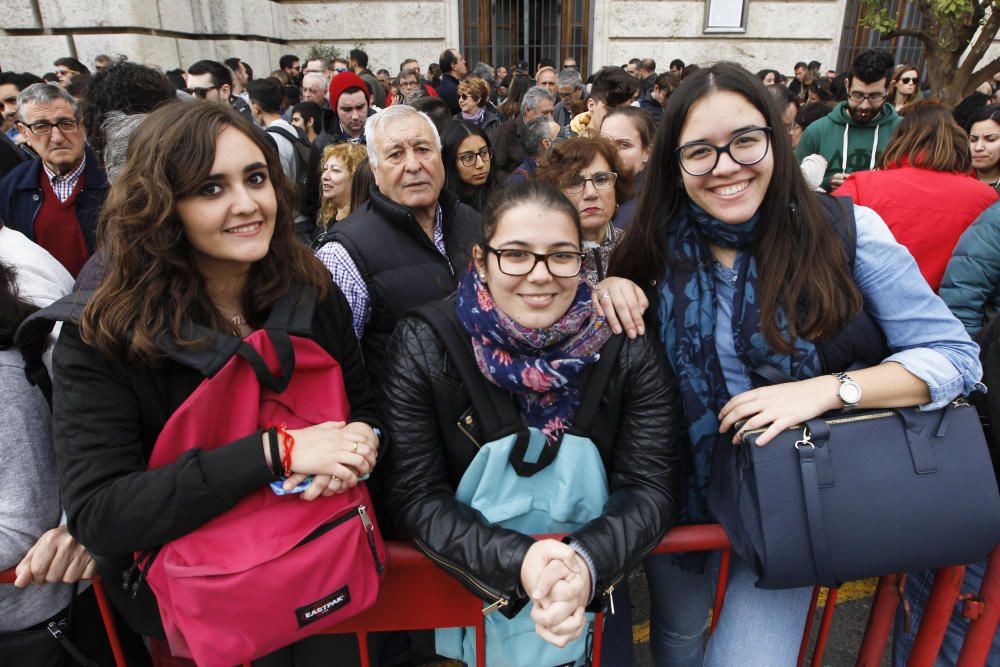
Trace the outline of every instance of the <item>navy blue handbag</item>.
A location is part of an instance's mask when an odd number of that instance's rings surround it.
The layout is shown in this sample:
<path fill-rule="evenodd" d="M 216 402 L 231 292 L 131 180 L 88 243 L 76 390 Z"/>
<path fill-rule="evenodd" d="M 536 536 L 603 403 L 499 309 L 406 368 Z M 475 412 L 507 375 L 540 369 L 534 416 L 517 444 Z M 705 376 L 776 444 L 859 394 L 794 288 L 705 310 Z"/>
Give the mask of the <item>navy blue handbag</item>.
<path fill-rule="evenodd" d="M 734 550 L 758 575 L 757 587 L 775 589 L 820 585 L 837 586 L 847 581 L 900 572 L 968 563 L 984 559 L 1000 539 L 1000 496 L 977 410 L 960 400 L 940 410 L 922 412 L 914 408 L 848 411 L 817 418 L 783 433 L 761 448 L 754 443 L 763 430 L 745 432 L 743 445 L 731 445 L 731 434 L 720 437 L 714 448 L 708 506 L 731 540 Z"/>

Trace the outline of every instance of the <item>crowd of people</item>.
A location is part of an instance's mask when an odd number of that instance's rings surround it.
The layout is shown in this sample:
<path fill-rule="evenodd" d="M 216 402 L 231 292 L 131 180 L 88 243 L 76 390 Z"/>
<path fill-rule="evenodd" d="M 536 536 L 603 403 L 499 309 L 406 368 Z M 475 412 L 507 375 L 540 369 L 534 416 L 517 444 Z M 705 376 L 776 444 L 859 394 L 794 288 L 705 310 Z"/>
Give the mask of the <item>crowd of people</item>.
<path fill-rule="evenodd" d="M 663 72 L 650 57 L 584 74 L 574 59 L 469 66 L 459 49 L 447 49 L 425 71 L 415 58 L 375 72 L 365 51 L 330 60 L 285 55 L 265 78 L 237 57 L 169 71 L 100 55 L 92 69 L 72 57 L 55 59 L 52 73 L 0 72 L 0 380 L 4 465 L 0 519 L 0 570 L 17 567 L 16 587 L 0 588 L 0 658 L 13 634 L 42 630 L 72 613 L 75 627 L 97 618 L 92 595 L 76 585 L 98 572 L 109 585 L 130 664 L 189 665 L 162 592 L 144 580 L 163 545 L 192 538 L 261 496 L 295 496 L 315 504 L 369 487 L 380 530 L 389 538 L 409 541 L 485 601 L 488 647 L 518 665 L 587 664 L 595 611 L 605 611 L 602 664 L 633 664 L 628 574 L 643 565 L 650 589 L 652 653 L 657 666 L 793 665 L 798 654 L 812 589 L 757 589 L 752 565 L 734 556 L 719 627 L 705 640 L 719 557 L 648 556 L 671 526 L 714 521 L 707 501 L 713 446 L 759 428 L 762 447 L 783 430 L 836 409 L 918 406 L 933 410 L 986 387 L 993 379 L 980 360 L 1000 298 L 1000 107 L 989 84 L 952 110 L 921 85 L 919 68 L 880 50 L 862 51 L 844 73 L 799 61 L 788 75 L 724 62 L 701 66 L 676 60 Z M 338 421 L 267 424 L 217 443 L 192 438 L 175 459 L 159 461 L 164 434 L 228 358 L 252 358 L 241 341 L 278 329 L 290 302 L 308 314 L 285 328 L 331 357 L 350 416 Z M 428 638 L 392 633 L 369 638 L 379 666 L 407 665 L 439 655 L 474 663 L 472 635 L 457 630 Z M 360 650 L 352 635 L 308 636 L 253 656 L 255 665 L 357 664 Z M 569 495 L 532 490 L 530 517 L 501 513 L 509 498 L 488 496 L 511 467 L 508 493 L 535 478 Z M 956 612 L 942 649 L 942 664 L 955 664 L 966 621 Z M 54 301 L 64 305 L 58 336 L 29 337 Z M 919 614 L 933 573 L 911 572 L 906 593 Z M 894 636 L 894 665 L 905 665 L 914 636 L 900 621 Z M 784 371 L 792 382 L 765 385 L 749 372 L 764 362 Z M 93 632 L 69 631 L 86 653 L 107 651 Z M 977 592 L 986 561 L 968 564 L 964 592 Z M 849 223 L 831 214 L 830 195 L 851 199 Z M 225 358 L 206 372 L 205 350 Z M 286 385 L 300 372 L 280 364 Z M 564 541 L 532 536 L 568 532 Z"/>

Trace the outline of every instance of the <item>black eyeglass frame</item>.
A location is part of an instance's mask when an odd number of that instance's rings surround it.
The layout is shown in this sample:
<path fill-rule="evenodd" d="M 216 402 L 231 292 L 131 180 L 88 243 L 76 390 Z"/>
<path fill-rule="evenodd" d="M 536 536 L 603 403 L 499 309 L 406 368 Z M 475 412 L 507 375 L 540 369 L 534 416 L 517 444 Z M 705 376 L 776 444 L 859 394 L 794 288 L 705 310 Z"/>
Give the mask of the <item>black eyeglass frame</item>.
<path fill-rule="evenodd" d="M 722 154 L 726 153 L 735 162 L 743 166 L 752 166 L 762 161 L 770 151 L 773 129 L 768 126 L 748 128 L 735 135 L 724 146 L 718 146 L 704 141 L 690 142 L 674 149 L 674 153 L 682 170 L 691 176 L 698 177 L 703 176 L 713 171 L 717 166 Z M 759 158 L 750 162 L 745 162 L 737 158 L 731 151 L 732 144 L 747 133 L 763 131 L 765 139 L 765 147 Z M 684 150 L 693 146 L 704 146 L 712 148 L 715 152 L 715 159 L 712 163 L 711 167 L 704 171 L 695 174 L 685 166 L 681 153 Z"/>
<path fill-rule="evenodd" d="M 79 119 L 73 119 L 63 118 L 54 123 L 50 123 L 46 121 L 41 121 L 33 123 L 20 123 L 26 128 L 35 136 L 49 136 L 53 127 L 57 127 L 62 134 L 74 134 L 80 130 L 81 122 Z M 73 126 L 66 128 L 62 127 L 64 124 Z M 39 132 L 39 127 L 45 128 Z"/>
<path fill-rule="evenodd" d="M 464 153 L 455 155 L 464 167 L 471 167 L 475 165 L 478 159 L 482 159 L 485 164 L 489 164 L 492 160 L 493 154 L 492 148 L 486 147 L 477 152 Z"/>
<path fill-rule="evenodd" d="M 561 188 L 565 193 L 574 194 L 582 193 L 586 188 L 588 181 L 594 186 L 595 190 L 602 191 L 608 191 L 613 189 L 617 182 L 618 176 L 617 172 L 611 171 L 602 171 L 593 174 L 588 178 L 583 178 L 578 182 L 571 182 Z M 605 187 L 597 185 L 596 178 L 610 176 L 610 183 Z M 578 176 L 573 178 L 580 178 Z"/>
<path fill-rule="evenodd" d="M 585 253 L 576 251 L 562 250 L 549 253 L 538 253 L 517 248 L 498 249 L 484 243 L 481 248 L 497 257 L 499 270 L 506 275 L 514 277 L 522 277 L 531 274 L 539 262 L 543 262 L 550 275 L 554 278 L 570 278 L 579 276 L 582 270 Z M 503 254 L 511 252 L 524 253 L 533 256 L 534 260 L 528 270 L 522 273 L 511 273 L 503 269 Z M 549 258 L 554 255 L 573 255 L 578 257 L 579 261 L 576 271 L 569 275 L 559 275 L 553 271 L 549 263 Z"/>

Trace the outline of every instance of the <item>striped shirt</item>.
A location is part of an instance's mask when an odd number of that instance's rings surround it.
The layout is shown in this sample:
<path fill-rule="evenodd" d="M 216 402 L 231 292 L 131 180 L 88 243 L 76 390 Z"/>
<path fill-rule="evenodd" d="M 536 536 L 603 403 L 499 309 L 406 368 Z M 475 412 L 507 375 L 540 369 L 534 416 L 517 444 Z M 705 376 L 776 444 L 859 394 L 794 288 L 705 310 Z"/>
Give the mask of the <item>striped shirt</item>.
<path fill-rule="evenodd" d="M 43 168 L 45 173 L 48 178 L 53 191 L 61 203 L 65 203 L 71 196 L 78 181 L 86 166 L 86 157 L 85 153 L 79 165 L 75 169 L 64 175 L 57 174 L 49 169 L 47 165 L 43 162 Z"/>
<path fill-rule="evenodd" d="M 332 242 L 324 245 L 316 252 L 317 256 L 330 272 L 334 283 L 339 287 L 351 308 L 354 331 L 360 343 L 365 328 L 371 317 L 371 305 L 369 292 L 362 276 L 356 265 L 342 244 Z M 435 221 L 433 237 L 434 244 L 439 253 L 447 259 L 443 230 L 443 210 L 438 203 L 435 209 Z"/>

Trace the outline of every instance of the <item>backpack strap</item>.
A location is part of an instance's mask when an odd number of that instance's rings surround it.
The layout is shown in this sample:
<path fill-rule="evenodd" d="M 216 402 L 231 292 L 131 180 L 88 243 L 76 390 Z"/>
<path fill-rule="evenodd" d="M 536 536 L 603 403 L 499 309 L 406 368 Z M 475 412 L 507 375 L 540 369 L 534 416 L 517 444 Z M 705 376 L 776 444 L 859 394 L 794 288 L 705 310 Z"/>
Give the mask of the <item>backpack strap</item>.
<path fill-rule="evenodd" d="M 457 372 L 472 401 L 473 408 L 480 421 L 486 441 L 491 441 L 517 433 L 519 440 L 523 439 L 526 448 L 530 435 L 521 418 L 516 402 L 511 394 L 490 382 L 484 377 L 475 361 L 474 351 L 469 337 L 457 319 L 454 302 L 448 299 L 431 302 L 417 309 L 413 312 L 429 325 L 444 345 L 448 360 Z"/>
<path fill-rule="evenodd" d="M 306 144 L 297 134 L 294 134 L 281 127 L 275 126 L 267 127 L 265 132 L 276 134 L 285 138 L 293 143 L 293 145 L 297 143 Z"/>
<path fill-rule="evenodd" d="M 86 304 L 92 295 L 93 291 L 79 291 L 67 295 L 45 308 L 35 311 L 22 322 L 15 333 L 14 343 L 20 350 L 25 363 L 25 376 L 29 383 L 40 388 L 51 410 L 52 402 L 52 381 L 42 359 L 43 354 L 48 345 L 48 339 L 56 323 L 62 321 L 78 323 Z"/>
<path fill-rule="evenodd" d="M 596 363 L 584 370 L 580 380 L 583 391 L 579 407 L 569 430 L 573 433 L 584 436 L 589 435 L 598 414 L 598 410 L 611 376 L 616 366 L 618 357 L 625 341 L 625 334 L 613 334 L 601 349 L 600 357 Z"/>

